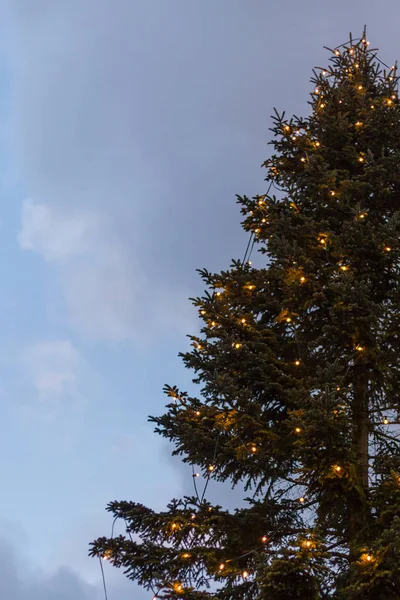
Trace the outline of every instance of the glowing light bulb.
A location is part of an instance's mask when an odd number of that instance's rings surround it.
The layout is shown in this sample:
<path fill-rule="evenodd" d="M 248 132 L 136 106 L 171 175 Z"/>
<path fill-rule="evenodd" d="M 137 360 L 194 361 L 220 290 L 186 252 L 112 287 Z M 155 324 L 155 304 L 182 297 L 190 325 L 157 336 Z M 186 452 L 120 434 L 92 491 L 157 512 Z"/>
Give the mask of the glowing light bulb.
<path fill-rule="evenodd" d="M 207 314 L 206 313 L 206 312 L 204 309 L 199 312 L 203 315 Z"/>
<path fill-rule="evenodd" d="M 212 327 L 215 327 L 216 326 L 216 322 L 214 321 L 212 321 L 211 324 Z"/>
<path fill-rule="evenodd" d="M 391 251 L 391 247 L 388 246 L 383 249 L 387 252 L 390 252 Z"/>
<path fill-rule="evenodd" d="M 258 228 L 256 230 L 255 228 L 255 233 L 260 233 L 261 230 Z"/>
<path fill-rule="evenodd" d="M 355 125 L 358 127 L 360 127 L 364 124 L 360 121 L 357 121 Z"/>
<path fill-rule="evenodd" d="M 338 50 L 336 50 L 335 53 L 335 55 L 339 56 L 340 55 L 340 51 Z"/>
<path fill-rule="evenodd" d="M 284 128 L 285 131 L 289 131 L 290 130 L 290 126 L 288 125 L 287 124 Z"/>
<path fill-rule="evenodd" d="M 345 265 L 343 265 L 339 268 L 343 271 L 347 271 L 348 269 L 349 268 Z"/>
<path fill-rule="evenodd" d="M 363 86 L 361 85 L 360 85 L 356 88 L 360 91 L 364 90 L 363 89 Z"/>
<path fill-rule="evenodd" d="M 331 190 L 330 194 L 331 196 L 335 196 L 336 192 L 333 190 Z"/>
<path fill-rule="evenodd" d="M 219 290 L 216 294 L 217 296 L 221 296 L 221 292 Z"/>
<path fill-rule="evenodd" d="M 319 94 L 319 88 L 315 88 L 314 92 L 315 94 Z"/>
<path fill-rule="evenodd" d="M 305 498 L 304 497 L 300 497 L 299 500 L 300 503 L 304 503 L 305 502 Z"/>
<path fill-rule="evenodd" d="M 390 105 L 394 102 L 391 101 L 393 100 L 389 98 L 388 100 L 387 98 L 387 104 Z"/>
<path fill-rule="evenodd" d="M 296 427 L 295 430 L 296 433 L 301 433 L 301 431 L 302 431 L 300 427 Z"/>
<path fill-rule="evenodd" d="M 326 106 L 325 103 L 321 103 L 320 106 L 321 110 L 322 109 Z"/>
<path fill-rule="evenodd" d="M 255 453 L 257 452 L 257 448 L 254 444 L 251 448 L 251 450 L 254 454 Z"/>
<path fill-rule="evenodd" d="M 242 324 L 246 324 L 246 319 L 244 318 L 242 318 L 241 321 Z"/>
<path fill-rule="evenodd" d="M 341 466 L 337 465 L 335 465 L 334 468 L 335 471 L 339 473 L 339 471 L 340 473 L 342 469 Z"/>
<path fill-rule="evenodd" d="M 263 536 L 261 539 L 261 540 L 263 543 L 267 543 L 268 542 L 268 538 L 267 536 Z"/>
<path fill-rule="evenodd" d="M 322 71 L 322 75 L 325 76 L 327 75 L 327 71 L 323 70 L 325 71 Z"/>
<path fill-rule="evenodd" d="M 341 389 L 342 388 L 338 387 L 337 386 L 336 391 L 340 391 Z"/>
<path fill-rule="evenodd" d="M 387 425 L 388 423 L 389 425 L 389 420 L 386 418 L 383 420 L 383 424 Z"/>
<path fill-rule="evenodd" d="M 213 465 L 211 465 L 208 467 L 208 471 L 212 472 L 215 468 L 215 466 Z"/>
<path fill-rule="evenodd" d="M 235 349 L 240 349 L 242 345 L 243 344 L 237 343 L 234 344 Z"/>
<path fill-rule="evenodd" d="M 289 316 L 287 319 L 286 317 L 286 322 L 290 323 L 292 320 Z"/>
<path fill-rule="evenodd" d="M 305 540 L 302 545 L 304 546 L 302 547 L 310 548 L 312 546 L 312 542 L 309 540 Z"/>
<path fill-rule="evenodd" d="M 305 162 L 307 160 L 303 157 L 301 157 L 301 162 Z"/>
<path fill-rule="evenodd" d="M 316 143 L 315 141 L 315 146 L 318 147 L 320 146 L 320 142 L 318 140 Z"/>
<path fill-rule="evenodd" d="M 376 107 L 373 105 L 372 104 L 370 108 L 373 109 Z"/>
<path fill-rule="evenodd" d="M 195 473 L 194 472 L 193 477 L 196 478 L 200 477 L 200 473 Z"/>
<path fill-rule="evenodd" d="M 361 155 L 358 159 L 359 162 L 364 162 L 364 159 Z"/>
<path fill-rule="evenodd" d="M 364 349 L 361 345 L 357 345 L 356 348 L 356 350 L 360 352 L 364 350 Z"/>
<path fill-rule="evenodd" d="M 196 411 L 196 415 L 199 416 L 200 416 L 201 412 L 200 414 L 200 411 Z"/>
<path fill-rule="evenodd" d="M 301 278 L 300 276 L 300 282 L 303 283 L 307 280 L 306 279 L 303 275 Z"/>
<path fill-rule="evenodd" d="M 247 571 L 243 571 L 242 574 L 243 579 L 244 579 L 248 578 L 249 574 Z"/>
<path fill-rule="evenodd" d="M 296 360 L 294 364 L 297 366 L 299 366 L 301 364 L 300 360 Z"/>
<path fill-rule="evenodd" d="M 174 531 L 178 526 L 176 523 L 172 523 L 171 526 L 171 527 Z"/>
<path fill-rule="evenodd" d="M 189 553 L 185 553 L 181 556 L 184 558 L 190 558 L 191 555 Z"/>

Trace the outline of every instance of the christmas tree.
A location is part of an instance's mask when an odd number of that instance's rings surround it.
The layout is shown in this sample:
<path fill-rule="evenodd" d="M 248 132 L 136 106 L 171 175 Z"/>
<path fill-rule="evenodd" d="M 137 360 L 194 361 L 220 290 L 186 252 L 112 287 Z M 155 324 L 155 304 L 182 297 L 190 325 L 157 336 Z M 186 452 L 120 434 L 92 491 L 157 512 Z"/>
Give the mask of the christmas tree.
<path fill-rule="evenodd" d="M 197 398 L 171 385 L 164 388 L 169 399 L 165 415 L 150 418 L 159 433 L 174 444 L 174 452 L 193 468 L 194 494 L 172 502 L 160 514 L 135 502 L 111 502 L 107 509 L 126 524 L 126 535 L 99 539 L 91 544 L 90 555 L 105 558 L 158 598 L 194 600 L 238 600 L 395 599 L 400 598 L 400 446 L 398 439 L 400 373 L 399 350 L 400 320 L 399 236 L 400 224 L 400 119 L 396 69 L 383 64 L 364 36 L 332 50 L 328 67 L 313 70 L 310 116 L 288 118 L 277 112 L 273 118 L 273 151 L 266 163 L 266 193 L 255 198 L 239 197 L 245 230 L 262 256 L 263 268 L 252 267 L 247 256 L 219 274 L 199 271 L 208 291 L 193 301 L 203 322 L 200 336 L 191 336 L 192 350 L 182 355 L 200 390 Z M 209 503 L 197 477 L 239 485 L 245 490 L 245 502 L 234 513 Z"/>

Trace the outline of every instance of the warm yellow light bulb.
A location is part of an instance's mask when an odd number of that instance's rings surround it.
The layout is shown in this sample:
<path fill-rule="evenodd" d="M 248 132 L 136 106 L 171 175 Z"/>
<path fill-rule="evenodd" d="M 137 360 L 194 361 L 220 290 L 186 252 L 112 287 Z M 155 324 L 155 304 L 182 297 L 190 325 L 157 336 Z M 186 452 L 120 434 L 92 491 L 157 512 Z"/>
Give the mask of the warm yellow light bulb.
<path fill-rule="evenodd" d="M 316 143 L 315 141 L 315 146 L 318 147 L 320 146 L 320 142 L 318 140 Z"/>
<path fill-rule="evenodd" d="M 332 195 L 330 196 L 335 196 L 336 192 L 333 190 L 331 190 L 330 194 Z"/>
<path fill-rule="evenodd" d="M 343 271 L 347 271 L 348 269 L 349 268 L 345 265 L 343 265 L 339 268 Z"/>
<path fill-rule="evenodd" d="M 199 312 L 203 315 L 207 314 L 206 313 L 206 312 L 204 309 Z"/>
<path fill-rule="evenodd" d="M 358 159 L 359 162 L 364 162 L 364 159 L 361 155 Z"/>
<path fill-rule="evenodd" d="M 301 278 L 300 276 L 300 282 L 303 283 L 307 280 L 306 279 L 303 275 Z"/>
<path fill-rule="evenodd" d="M 372 104 L 370 108 L 373 109 L 376 107 L 373 105 Z"/>
<path fill-rule="evenodd" d="M 363 86 L 361 85 L 359 85 L 357 89 L 360 91 L 364 90 L 363 89 Z"/>
<path fill-rule="evenodd" d="M 240 349 L 242 345 L 239 343 L 235 343 L 234 347 L 236 348 L 234 349 Z"/>
<path fill-rule="evenodd" d="M 385 246 L 385 251 L 388 252 L 392 251 L 391 250 L 391 247 L 387 246 L 386 248 Z"/>
<path fill-rule="evenodd" d="M 200 477 L 200 473 L 197 472 L 193 474 L 193 477 L 197 478 Z"/>
<path fill-rule="evenodd" d="M 221 292 L 219 291 L 215 294 L 218 296 L 222 295 L 221 294 Z"/>
<path fill-rule="evenodd" d="M 296 360 L 294 364 L 297 366 L 299 366 L 301 364 L 300 361 L 301 360 Z"/>
<path fill-rule="evenodd" d="M 364 349 L 361 345 L 357 345 L 356 348 L 356 350 L 360 352 L 364 350 Z"/>
<path fill-rule="evenodd" d="M 322 109 L 326 106 L 325 103 L 321 103 L 320 106 L 321 110 Z"/>
<path fill-rule="evenodd" d="M 200 416 L 201 412 L 200 414 L 200 411 L 196 411 L 196 415 L 199 416 Z"/>
<path fill-rule="evenodd" d="M 286 322 L 290 323 L 292 320 L 289 316 L 287 319 L 286 317 Z"/>
<path fill-rule="evenodd" d="M 338 387 L 337 386 L 336 391 L 340 391 L 341 389 L 342 388 Z"/>
<path fill-rule="evenodd" d="M 304 503 L 305 502 L 305 498 L 304 497 L 300 497 L 299 500 L 300 503 Z"/>
<path fill-rule="evenodd" d="M 224 570 L 225 566 L 224 563 L 222 563 L 219 565 L 219 569 L 220 571 Z"/>
<path fill-rule="evenodd" d="M 383 421 L 383 422 L 385 425 L 389 424 L 389 421 L 386 417 Z"/>
<path fill-rule="evenodd" d="M 254 454 L 255 453 L 257 452 L 257 448 L 254 444 L 251 448 L 251 450 Z"/>
<path fill-rule="evenodd" d="M 391 101 L 393 100 L 389 98 L 388 100 L 387 98 L 387 104 L 390 105 L 394 102 Z"/>
<path fill-rule="evenodd" d="M 339 50 L 336 50 L 335 53 L 335 55 L 339 56 L 340 54 Z"/>
<path fill-rule="evenodd" d="M 301 157 L 301 162 L 305 162 L 307 160 L 303 157 Z"/>
<path fill-rule="evenodd" d="M 295 430 L 296 433 L 301 433 L 301 431 L 302 431 L 300 427 L 296 427 Z"/>
<path fill-rule="evenodd" d="M 246 319 L 244 318 L 242 318 L 241 321 L 242 324 L 246 324 Z"/>
<path fill-rule="evenodd" d="M 286 125 L 284 128 L 285 131 L 289 131 L 290 130 L 290 126 Z"/>
<path fill-rule="evenodd" d="M 360 121 L 357 121 L 355 125 L 358 127 L 360 127 L 364 124 Z"/>
<path fill-rule="evenodd" d="M 267 543 L 268 539 L 268 538 L 267 536 L 263 536 L 261 539 L 261 540 L 263 543 Z"/>
<path fill-rule="evenodd" d="M 248 578 L 249 574 L 247 571 L 243 571 L 242 574 L 243 579 L 244 579 Z"/>
<path fill-rule="evenodd" d="M 208 468 L 208 469 L 211 473 L 215 468 L 215 467 L 214 465 L 210 465 Z"/>
<path fill-rule="evenodd" d="M 337 465 L 335 465 L 334 468 L 335 471 L 339 473 L 339 471 L 340 473 L 342 469 L 341 466 Z"/>
<path fill-rule="evenodd" d="M 190 558 L 191 555 L 189 553 L 185 553 L 181 556 L 184 558 Z"/>

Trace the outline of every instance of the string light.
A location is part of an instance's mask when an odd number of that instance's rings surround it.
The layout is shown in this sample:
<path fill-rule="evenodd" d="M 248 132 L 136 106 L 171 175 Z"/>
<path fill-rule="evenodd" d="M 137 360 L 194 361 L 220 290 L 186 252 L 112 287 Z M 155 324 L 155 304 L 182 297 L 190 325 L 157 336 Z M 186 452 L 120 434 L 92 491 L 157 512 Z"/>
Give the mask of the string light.
<path fill-rule="evenodd" d="M 331 196 L 335 196 L 336 192 L 333 190 L 331 190 L 330 194 Z"/>
<path fill-rule="evenodd" d="M 316 147 L 319 147 L 320 146 L 320 142 L 318 141 L 316 141 L 315 144 Z"/>
<path fill-rule="evenodd" d="M 326 106 L 325 103 L 321 103 L 320 106 L 321 110 L 322 109 Z"/>
<path fill-rule="evenodd" d="M 243 579 L 244 579 L 248 578 L 249 574 L 246 570 L 242 572 L 242 575 Z"/>
<path fill-rule="evenodd" d="M 364 349 L 361 345 L 357 345 L 356 348 L 356 350 L 360 352 L 364 350 Z"/>
<path fill-rule="evenodd" d="M 201 315 L 205 315 L 206 313 L 206 312 L 204 309 L 200 311 Z"/>
<path fill-rule="evenodd" d="M 363 553 L 361 556 L 361 561 L 367 563 L 372 562 L 373 558 L 369 553 Z"/>
<path fill-rule="evenodd" d="M 209 465 L 208 470 L 209 471 L 211 472 L 214 471 L 215 467 L 214 465 Z"/>
<path fill-rule="evenodd" d="M 289 316 L 287 319 L 286 317 L 286 322 L 290 323 L 292 320 Z"/>
<path fill-rule="evenodd" d="M 300 360 L 296 360 L 294 364 L 297 366 L 299 366 L 301 364 Z"/>
<path fill-rule="evenodd" d="M 338 473 L 340 473 L 342 469 L 343 468 L 339 465 L 335 465 L 333 468 L 335 472 L 336 471 Z"/>
<path fill-rule="evenodd" d="M 383 249 L 387 252 L 391 252 L 391 247 L 387 246 Z"/>
<path fill-rule="evenodd" d="M 355 125 L 358 127 L 360 127 L 364 124 L 360 121 L 357 121 Z"/>
<path fill-rule="evenodd" d="M 361 155 L 358 159 L 359 162 L 364 162 L 364 159 Z"/>
<path fill-rule="evenodd" d="M 306 278 L 303 276 L 301 277 L 300 278 L 300 282 L 302 283 L 306 282 Z"/>
<path fill-rule="evenodd" d="M 296 433 L 301 433 L 301 431 L 302 431 L 300 427 L 296 427 L 295 430 Z"/>
<path fill-rule="evenodd" d="M 185 553 L 181 556 L 184 558 L 190 558 L 191 555 L 189 553 Z"/>
<path fill-rule="evenodd" d="M 193 474 L 193 477 L 196 478 L 200 477 L 200 473 L 197 472 Z"/>
<path fill-rule="evenodd" d="M 263 536 L 261 539 L 261 540 L 263 543 L 267 543 L 268 542 L 268 538 L 267 536 Z"/>
<path fill-rule="evenodd" d="M 235 343 L 234 346 L 235 349 L 240 349 L 242 345 L 241 343 Z"/>
<path fill-rule="evenodd" d="M 219 570 L 221 571 L 224 570 L 225 566 L 224 562 L 223 564 L 222 562 L 219 566 Z"/>
<path fill-rule="evenodd" d="M 340 266 L 340 268 L 342 271 L 346 271 L 348 270 L 348 266 L 344 265 Z"/>
<path fill-rule="evenodd" d="M 356 88 L 360 91 L 364 90 L 363 89 L 363 86 L 361 85 L 360 85 Z"/>
<path fill-rule="evenodd" d="M 389 420 L 386 418 L 383 420 L 383 424 L 387 425 L 388 423 L 389 425 Z"/>
<path fill-rule="evenodd" d="M 299 503 L 304 503 L 305 502 L 305 498 L 304 497 L 300 497 L 299 499 Z"/>
<path fill-rule="evenodd" d="M 251 450 L 254 454 L 255 453 L 257 452 L 257 448 L 254 444 L 251 448 Z"/>

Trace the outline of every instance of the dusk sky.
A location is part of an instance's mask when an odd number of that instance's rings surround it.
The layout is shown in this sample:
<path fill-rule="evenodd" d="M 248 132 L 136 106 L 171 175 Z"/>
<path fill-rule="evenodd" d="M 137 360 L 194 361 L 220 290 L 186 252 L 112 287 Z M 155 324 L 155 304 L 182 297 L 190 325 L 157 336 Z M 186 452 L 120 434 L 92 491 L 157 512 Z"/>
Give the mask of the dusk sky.
<path fill-rule="evenodd" d="M 161 414 L 166 400 L 161 391 L 165 382 L 187 390 L 191 378 L 176 355 L 188 347 L 186 335 L 198 331 L 197 313 L 187 299 L 203 292 L 196 268 L 218 270 L 229 266 L 231 258 L 242 258 L 248 239 L 241 229 L 235 193 L 253 195 L 266 192 L 261 164 L 268 157 L 272 107 L 289 114 L 307 115 L 312 67 L 326 65 L 330 55 L 322 46 L 334 47 L 347 41 L 350 30 L 358 37 L 366 23 L 371 47 L 379 47 L 381 59 L 391 65 L 400 57 L 400 9 L 397 1 L 249 0 L 0 0 L 0 184 L 1 188 L 0 317 L 0 596 L 6 600 L 97 600 L 104 598 L 98 561 L 87 557 L 89 541 L 111 532 L 112 518 L 104 509 L 111 500 L 136 500 L 159 510 L 172 498 L 191 490 L 191 471 L 170 458 L 170 447 L 153 432 L 146 416 Z M 124 579 L 123 574 L 105 563 L 109 600 L 150 600 L 152 596 Z M 233 497 L 225 489 L 218 499 L 230 506 Z"/>

